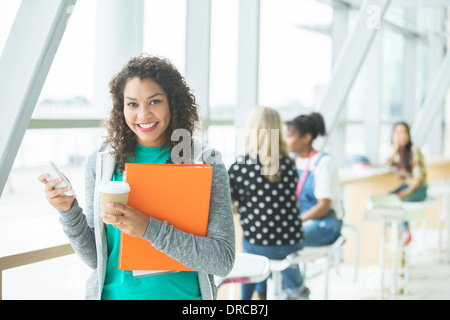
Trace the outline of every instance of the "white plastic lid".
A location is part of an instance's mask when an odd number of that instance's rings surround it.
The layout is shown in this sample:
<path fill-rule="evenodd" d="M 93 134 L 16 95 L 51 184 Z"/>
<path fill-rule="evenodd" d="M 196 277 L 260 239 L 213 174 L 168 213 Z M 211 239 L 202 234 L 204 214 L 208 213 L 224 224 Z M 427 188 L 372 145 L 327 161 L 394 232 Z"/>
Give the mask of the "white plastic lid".
<path fill-rule="evenodd" d="M 125 182 L 115 181 L 108 181 L 110 182 L 105 182 L 100 184 L 99 188 L 99 192 L 106 193 L 110 193 L 117 194 L 130 192 L 130 188 L 129 184 Z"/>

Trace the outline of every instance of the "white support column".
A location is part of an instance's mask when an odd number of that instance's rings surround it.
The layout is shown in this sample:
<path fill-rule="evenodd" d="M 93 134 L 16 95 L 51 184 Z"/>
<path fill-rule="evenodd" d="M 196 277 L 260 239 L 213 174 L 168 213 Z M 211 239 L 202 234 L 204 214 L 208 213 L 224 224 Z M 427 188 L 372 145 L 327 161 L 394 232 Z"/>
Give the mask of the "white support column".
<path fill-rule="evenodd" d="M 65 30 L 66 26 L 77 0 L 23 0 L 21 4 L 0 58 L 0 105 L 2 109 L 2 115 L 0 119 L 0 181 L 0 196 L 3 190 L 26 130 L 28 126 L 36 104 Z"/>
<path fill-rule="evenodd" d="M 250 112 L 258 103 L 259 67 L 259 41 L 260 19 L 260 0 L 239 0 L 239 22 L 238 57 L 237 90 L 237 103 L 235 111 L 234 122 L 235 128 L 240 129 L 244 128 L 248 116 Z"/>
<path fill-rule="evenodd" d="M 417 89 L 417 39 L 406 36 L 405 39 L 405 44 L 404 63 L 405 65 L 403 79 L 404 83 L 403 88 L 403 105 L 402 110 L 403 120 L 410 124 L 414 121 L 414 116 L 418 110 L 420 98 L 420 94 Z M 405 8 L 405 27 L 415 29 L 417 22 L 417 8 Z"/>
<path fill-rule="evenodd" d="M 334 70 L 332 79 L 322 99 L 319 104 L 318 110 L 324 115 L 328 132 L 329 137 L 335 128 L 347 97 L 350 90 L 370 47 L 375 35 L 380 27 L 382 20 L 391 0 L 367 0 L 362 3 L 356 23 L 351 33 L 347 39 L 336 63 Z M 319 140 L 315 148 L 323 149 L 327 142 L 327 138 Z"/>
<path fill-rule="evenodd" d="M 186 46 L 185 75 L 187 83 L 194 92 L 194 94 L 200 107 L 200 118 L 203 120 L 209 120 L 209 98 L 210 76 L 210 47 L 211 13 L 211 0 L 187 0 L 186 7 Z M 202 130 L 207 131 L 207 127 Z"/>
<path fill-rule="evenodd" d="M 333 19 L 331 31 L 332 41 L 332 51 L 333 66 L 335 66 L 338 57 L 348 35 L 348 21 L 349 11 L 348 7 L 342 6 L 335 6 L 333 9 Z M 333 157 L 339 167 L 344 167 L 346 163 L 345 153 L 346 131 L 346 116 L 344 112 L 342 112 L 332 136 L 330 135 L 329 152 Z"/>
<path fill-rule="evenodd" d="M 97 0 L 96 45 L 95 72 L 95 116 L 100 119 L 104 118 L 111 108 L 111 102 L 109 90 L 109 83 L 114 74 L 116 74 L 129 59 L 140 54 L 143 49 L 143 24 L 144 0 Z"/>

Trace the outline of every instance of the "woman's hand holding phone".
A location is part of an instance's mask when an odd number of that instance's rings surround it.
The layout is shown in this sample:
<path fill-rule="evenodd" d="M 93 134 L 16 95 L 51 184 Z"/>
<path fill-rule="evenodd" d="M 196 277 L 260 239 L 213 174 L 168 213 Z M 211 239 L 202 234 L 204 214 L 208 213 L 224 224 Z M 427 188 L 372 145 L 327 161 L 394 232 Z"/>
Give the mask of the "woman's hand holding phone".
<path fill-rule="evenodd" d="M 72 190 L 72 187 L 70 186 L 58 189 L 54 189 L 55 186 L 63 182 L 63 178 L 59 178 L 49 181 L 46 179 L 49 178 L 49 174 L 44 173 L 39 176 L 37 180 L 45 185 L 44 192 L 49 203 L 57 210 L 61 212 L 68 211 L 71 207 L 75 199 L 75 195 L 68 196 L 63 194 L 66 192 Z"/>

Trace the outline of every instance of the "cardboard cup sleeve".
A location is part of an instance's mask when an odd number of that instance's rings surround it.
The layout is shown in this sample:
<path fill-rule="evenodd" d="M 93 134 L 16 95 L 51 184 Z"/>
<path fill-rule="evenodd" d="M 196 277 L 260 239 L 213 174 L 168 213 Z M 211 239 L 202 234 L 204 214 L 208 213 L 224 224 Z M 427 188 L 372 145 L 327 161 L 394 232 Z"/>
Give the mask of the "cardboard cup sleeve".
<path fill-rule="evenodd" d="M 130 186 L 125 182 L 113 181 L 108 181 L 110 182 L 105 182 L 100 185 L 99 189 L 101 210 L 106 213 L 116 215 L 123 215 L 119 210 L 107 207 L 106 204 L 109 203 L 119 203 L 117 204 L 127 205 L 128 198 L 130 190 Z"/>
<path fill-rule="evenodd" d="M 120 204 L 127 205 L 128 197 L 129 193 L 115 194 L 104 193 L 100 192 L 100 201 L 102 212 L 115 215 L 122 215 L 122 213 L 118 210 L 113 208 L 109 208 L 105 205 L 108 203 L 116 203 Z"/>

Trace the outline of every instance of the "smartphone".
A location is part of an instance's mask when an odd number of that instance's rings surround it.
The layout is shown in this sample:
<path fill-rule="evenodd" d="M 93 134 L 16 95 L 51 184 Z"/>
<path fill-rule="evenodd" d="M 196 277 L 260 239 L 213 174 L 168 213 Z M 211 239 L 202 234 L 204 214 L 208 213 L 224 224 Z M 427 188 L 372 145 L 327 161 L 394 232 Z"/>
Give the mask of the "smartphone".
<path fill-rule="evenodd" d="M 68 180 L 62 173 L 55 164 L 54 162 L 49 162 L 46 169 L 46 173 L 50 175 L 49 176 L 46 181 L 53 181 L 51 180 L 62 178 L 64 181 L 54 187 L 54 189 L 58 189 L 67 187 L 71 186 L 70 182 Z M 62 194 L 69 196 L 75 195 L 74 194 L 74 192 L 73 187 L 72 189 Z"/>

